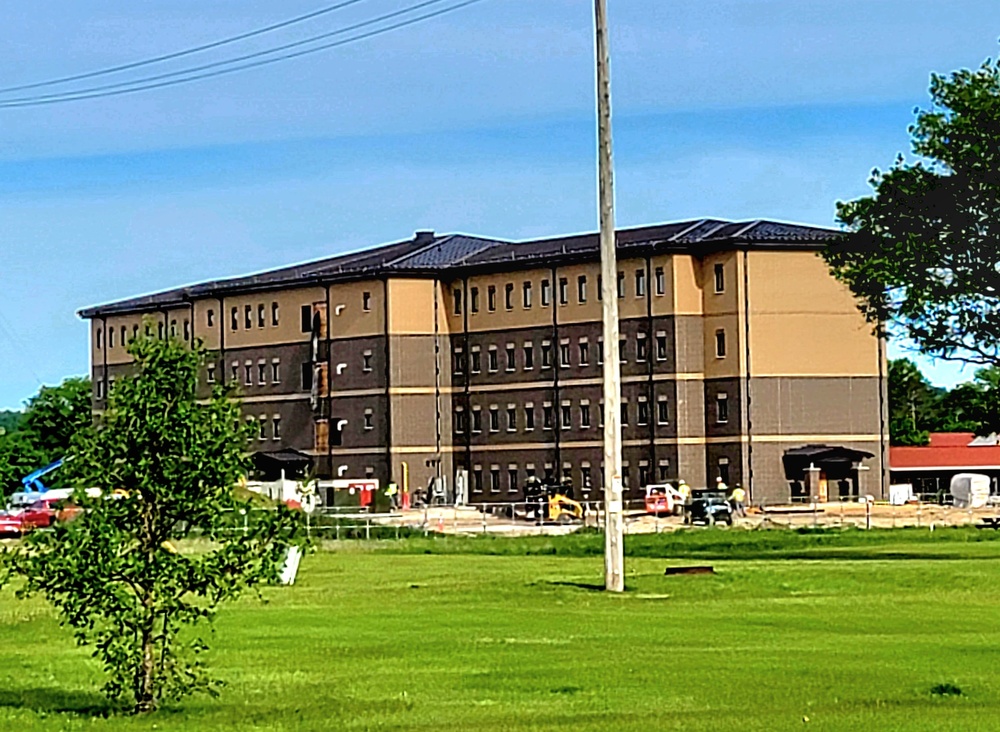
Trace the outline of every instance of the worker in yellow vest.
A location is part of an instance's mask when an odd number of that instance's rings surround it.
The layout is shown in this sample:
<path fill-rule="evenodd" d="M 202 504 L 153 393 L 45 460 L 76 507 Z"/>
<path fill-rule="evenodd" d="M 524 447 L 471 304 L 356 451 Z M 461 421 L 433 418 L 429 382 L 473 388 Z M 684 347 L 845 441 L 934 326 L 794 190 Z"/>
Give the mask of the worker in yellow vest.
<path fill-rule="evenodd" d="M 731 492 L 730 499 L 734 514 L 740 517 L 745 517 L 745 506 L 746 494 L 743 488 L 738 483 Z"/>

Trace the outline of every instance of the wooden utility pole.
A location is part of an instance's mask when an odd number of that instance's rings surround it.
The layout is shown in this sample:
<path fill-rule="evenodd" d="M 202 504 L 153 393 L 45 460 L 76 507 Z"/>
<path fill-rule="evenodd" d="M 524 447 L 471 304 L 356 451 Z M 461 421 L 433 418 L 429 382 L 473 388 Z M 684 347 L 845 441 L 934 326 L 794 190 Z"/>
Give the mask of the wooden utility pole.
<path fill-rule="evenodd" d="M 618 296 L 615 230 L 610 90 L 610 68 L 606 0 L 595 0 L 596 55 L 598 120 L 600 241 L 602 285 L 604 358 L 603 365 L 604 429 L 603 452 L 604 461 L 603 478 L 605 509 L 605 582 L 607 591 L 622 592 L 624 586 L 621 421 Z"/>

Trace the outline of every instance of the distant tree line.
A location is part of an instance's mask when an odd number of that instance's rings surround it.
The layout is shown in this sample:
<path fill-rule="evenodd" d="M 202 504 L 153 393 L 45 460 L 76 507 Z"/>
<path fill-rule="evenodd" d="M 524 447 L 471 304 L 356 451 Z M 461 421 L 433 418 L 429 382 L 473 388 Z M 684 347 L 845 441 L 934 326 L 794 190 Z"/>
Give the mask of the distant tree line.
<path fill-rule="evenodd" d="M 23 412 L 9 411 L 0 412 L 0 490 L 5 496 L 20 489 L 22 477 L 64 456 L 74 434 L 91 423 L 91 383 L 89 379 L 74 376 L 57 386 L 43 388 L 28 401 Z M 53 481 L 58 483 L 58 475 L 53 475 Z"/>

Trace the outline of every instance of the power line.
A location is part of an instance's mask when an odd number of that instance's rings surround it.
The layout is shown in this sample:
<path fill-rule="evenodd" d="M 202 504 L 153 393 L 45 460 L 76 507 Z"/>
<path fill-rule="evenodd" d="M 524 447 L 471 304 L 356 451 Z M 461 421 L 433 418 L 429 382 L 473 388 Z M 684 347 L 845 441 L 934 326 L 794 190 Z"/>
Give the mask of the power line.
<path fill-rule="evenodd" d="M 0 100 L 0 106 L 14 105 L 18 103 L 29 102 L 61 101 L 66 97 L 75 97 L 79 95 L 88 95 L 112 89 L 119 89 L 197 73 L 209 69 L 232 65 L 239 62 L 270 55 L 354 31 L 414 12 L 428 6 L 438 4 L 446 0 L 424 0 L 417 4 L 348 26 L 260 51 L 184 69 L 131 80 L 81 89 L 42 95 L 29 96 L 5 100 Z"/>
<path fill-rule="evenodd" d="M 484 0 L 465 0 L 454 5 L 338 41 L 284 55 L 178 79 L 147 84 L 141 84 L 142 80 L 137 80 L 130 83 L 142 85 L 111 91 L 96 91 L 92 93 L 82 90 L 78 92 L 67 92 L 61 95 L 52 95 L 0 101 L 0 108 L 13 108 L 37 106 L 122 95 L 153 89 L 162 88 L 224 75 L 279 62 L 346 45 L 380 35 L 458 10 Z M 256 55 L 275 53 L 277 48 L 270 51 L 260 52 Z M 235 63 L 236 59 L 220 63 Z M 195 69 L 191 69 L 183 73 L 191 73 Z M 413 8 L 406 12 L 412 12 Z M 397 15 L 403 11 L 397 11 Z"/>
<path fill-rule="evenodd" d="M 0 94 L 46 87 L 115 73 L 175 59 L 227 45 L 268 33 L 306 21 L 367 0 L 345 0 L 345 1 L 313 11 L 309 13 L 253 30 L 205 44 L 159 56 L 93 71 L 29 84 L 0 88 Z"/>

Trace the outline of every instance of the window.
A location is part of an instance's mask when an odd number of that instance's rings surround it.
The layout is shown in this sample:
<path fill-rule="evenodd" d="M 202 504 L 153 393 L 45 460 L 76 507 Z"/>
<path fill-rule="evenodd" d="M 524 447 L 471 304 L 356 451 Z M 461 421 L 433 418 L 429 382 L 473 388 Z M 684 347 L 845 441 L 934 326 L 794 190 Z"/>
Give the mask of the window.
<path fill-rule="evenodd" d="M 114 349 L 115 334 L 115 330 L 113 326 L 108 328 L 108 349 Z"/>
<path fill-rule="evenodd" d="M 587 299 L 587 279 L 585 275 L 581 275 L 577 277 L 578 301 L 581 304 L 585 303 Z"/>
<path fill-rule="evenodd" d="M 564 277 L 559 279 L 559 301 L 562 306 L 568 304 L 568 279 Z"/>
<path fill-rule="evenodd" d="M 518 470 L 516 465 L 512 465 L 508 467 L 508 491 L 515 494 L 518 490 Z"/>
<path fill-rule="evenodd" d="M 478 465 L 474 467 L 473 474 L 473 492 L 478 493 L 483 493 L 483 471 L 481 466 Z"/>
<path fill-rule="evenodd" d="M 524 281 L 522 287 L 522 303 L 524 308 L 527 309 L 531 308 L 532 304 L 532 283 L 529 281 Z"/>
<path fill-rule="evenodd" d="M 138 325 L 133 325 L 132 336 L 133 340 L 137 338 L 138 337 L 139 327 Z"/>
<path fill-rule="evenodd" d="M 641 426 L 649 425 L 649 406 L 647 400 L 641 396 L 638 402 L 637 419 L 637 424 Z"/>
<path fill-rule="evenodd" d="M 648 463 L 642 462 L 639 467 L 639 483 L 640 487 L 644 486 L 649 485 L 650 481 L 650 472 L 649 468 Z"/>
<path fill-rule="evenodd" d="M 547 430 L 551 430 L 553 425 L 553 406 L 549 403 L 545 403 L 543 406 L 543 429 Z"/>
<path fill-rule="evenodd" d="M 499 370 L 498 359 L 498 350 L 496 345 L 490 345 L 488 353 L 488 366 L 490 373 L 494 373 Z"/>
<path fill-rule="evenodd" d="M 725 289 L 725 275 L 724 266 L 721 262 L 714 265 L 714 289 L 715 293 L 723 293 Z"/>
<path fill-rule="evenodd" d="M 572 429 L 572 422 L 571 403 L 568 401 L 564 401 L 561 405 L 561 429 L 566 430 Z"/>
<path fill-rule="evenodd" d="M 216 365 L 213 363 L 209 363 L 207 366 L 207 383 L 216 383 Z"/>
<path fill-rule="evenodd" d="M 479 311 L 479 289 L 476 287 L 472 287 L 470 290 L 470 306 L 471 312 L 476 313 Z"/>
<path fill-rule="evenodd" d="M 667 399 L 665 396 L 661 396 L 657 403 L 657 422 L 661 425 L 666 425 L 669 421 L 669 407 Z"/>
<path fill-rule="evenodd" d="M 619 359 L 621 363 L 627 363 L 627 338 L 624 337 L 619 340 Z"/>
<path fill-rule="evenodd" d="M 210 309 L 206 313 L 206 317 L 207 327 L 214 327 L 214 310 Z"/>
<path fill-rule="evenodd" d="M 471 354 L 471 373 L 476 374 L 481 373 L 481 352 L 479 346 L 473 346 Z"/>
<path fill-rule="evenodd" d="M 509 342 L 506 346 L 506 372 L 513 372 L 516 368 L 516 354 L 515 345 Z"/>
<path fill-rule="evenodd" d="M 546 279 L 541 279 L 541 306 L 546 307 L 550 306 L 551 300 L 550 281 Z"/>
<path fill-rule="evenodd" d="M 589 464 L 583 464 L 580 469 L 581 481 L 582 490 L 589 491 L 592 487 L 592 479 L 591 468 Z"/>
<path fill-rule="evenodd" d="M 267 419 L 265 415 L 260 415 L 258 422 L 258 440 L 266 440 L 266 421 Z"/>
<path fill-rule="evenodd" d="M 617 295 L 620 299 L 625 297 L 625 272 L 618 272 L 617 279 Z"/>
<path fill-rule="evenodd" d="M 528 342 L 523 345 L 524 365 L 524 370 L 532 370 L 534 366 L 533 361 L 533 343 Z"/>
<path fill-rule="evenodd" d="M 488 310 L 493 313 L 496 309 L 496 287 L 493 285 L 488 286 L 487 303 Z"/>
<path fill-rule="evenodd" d="M 312 333 L 312 307 L 309 305 L 302 305 L 300 313 L 300 328 L 302 333 Z"/>
<path fill-rule="evenodd" d="M 279 304 L 276 302 L 271 302 L 271 325 L 274 327 L 278 326 L 279 322 Z"/>
<path fill-rule="evenodd" d="M 466 415 L 463 407 L 460 406 L 455 408 L 453 423 L 454 432 L 460 434 L 465 432 L 466 428 Z"/>
<path fill-rule="evenodd" d="M 514 285 L 513 283 L 507 283 L 505 286 L 505 309 L 509 311 L 513 309 Z"/>
<path fill-rule="evenodd" d="M 623 427 L 628 425 L 629 412 L 627 399 L 621 402 L 621 424 Z"/>
<path fill-rule="evenodd" d="M 517 418 L 515 405 L 509 404 L 507 408 L 507 432 L 513 432 L 517 430 Z"/>
<path fill-rule="evenodd" d="M 372 299 L 370 291 L 363 291 L 362 296 L 362 308 L 364 312 L 371 312 L 371 301 Z"/>
<path fill-rule="evenodd" d="M 500 493 L 500 471 L 499 466 L 495 465 L 491 466 L 490 475 L 490 493 Z"/>
<path fill-rule="evenodd" d="M 599 401 L 598 408 L 598 426 L 602 428 L 604 427 L 604 404 L 603 399 Z"/>
<path fill-rule="evenodd" d="M 603 301 L 603 276 L 599 274 L 597 278 L 597 297 L 598 301 Z"/>
<path fill-rule="evenodd" d="M 373 355 L 371 350 L 366 350 L 362 353 L 363 363 L 363 372 L 368 373 L 372 371 L 372 359 Z"/>
<path fill-rule="evenodd" d="M 265 384 L 267 376 L 267 364 L 262 360 L 258 362 L 258 384 L 262 386 Z"/>
<path fill-rule="evenodd" d="M 303 362 L 301 365 L 301 383 L 302 391 L 311 391 L 313 384 L 313 370 L 311 362 Z"/>
<path fill-rule="evenodd" d="M 159 321 L 157 331 L 158 339 L 163 340 L 165 331 L 165 324 Z"/>
<path fill-rule="evenodd" d="M 178 333 L 177 324 L 177 320 L 173 318 L 170 322 L 170 328 L 169 330 L 171 338 L 176 337 Z M 114 330 L 110 328 L 109 335 L 112 342 L 109 343 L 109 347 L 113 347 L 113 342 Z"/>
<path fill-rule="evenodd" d="M 581 339 L 578 344 L 579 352 L 579 366 L 589 366 L 589 342 L 585 339 Z"/>
<path fill-rule="evenodd" d="M 472 431 L 477 434 L 482 432 L 482 416 L 481 407 L 474 405 L 472 413 Z"/>
<path fill-rule="evenodd" d="M 589 402 L 582 402 L 580 408 L 580 425 L 581 429 L 589 429 L 591 426 L 591 418 Z"/>
<path fill-rule="evenodd" d="M 252 376 L 253 366 L 252 362 L 248 360 L 244 365 L 244 382 L 246 386 L 252 386 Z"/>
<path fill-rule="evenodd" d="M 231 365 L 231 377 L 230 379 L 231 383 L 236 384 L 238 380 L 239 372 L 239 361 L 234 361 Z"/>
<path fill-rule="evenodd" d="M 568 339 L 564 339 L 560 344 L 560 367 L 567 368 L 571 365 L 570 346 Z"/>
<path fill-rule="evenodd" d="M 604 358 L 603 337 L 599 337 L 597 345 L 597 361 L 598 365 L 603 364 Z"/>
<path fill-rule="evenodd" d="M 552 367 L 552 352 L 551 343 L 547 341 L 543 341 L 541 348 L 542 357 L 541 366 L 542 369 L 547 369 Z"/>
<path fill-rule="evenodd" d="M 636 297 L 644 297 L 646 293 L 646 274 L 644 269 L 637 269 L 635 272 L 635 283 Z"/>
<path fill-rule="evenodd" d="M 665 294 L 665 273 L 663 267 L 656 267 L 654 271 L 654 283 L 656 295 L 660 296 Z"/>
<path fill-rule="evenodd" d="M 656 357 L 658 361 L 664 361 L 667 357 L 667 338 L 666 334 L 662 332 L 658 332 L 656 335 Z"/>
<path fill-rule="evenodd" d="M 374 429 L 373 418 L 373 408 L 366 408 L 364 413 L 364 417 L 363 426 L 364 430 L 369 431 Z"/>
<path fill-rule="evenodd" d="M 722 358 L 726 357 L 726 335 L 724 329 L 718 329 L 715 333 L 715 342 L 716 358 Z"/>
<path fill-rule="evenodd" d="M 273 415 L 272 420 L 272 440 L 281 440 L 281 419 L 280 415 Z"/>
<path fill-rule="evenodd" d="M 462 315 L 462 290 L 456 287 L 453 291 L 453 311 L 455 315 Z"/>
<path fill-rule="evenodd" d="M 648 353 L 647 344 L 647 337 L 645 333 L 637 333 L 636 358 L 637 362 L 646 362 Z"/>
<path fill-rule="evenodd" d="M 125 346 L 127 342 L 127 328 L 123 325 L 120 330 L 121 335 L 120 342 L 121 346 Z M 186 333 L 187 331 L 188 323 L 189 322 L 185 321 Z"/>
<path fill-rule="evenodd" d="M 525 419 L 525 431 L 533 431 L 535 427 L 535 411 L 533 403 L 525 403 L 524 411 Z"/>
<path fill-rule="evenodd" d="M 716 394 L 716 422 L 720 424 L 727 423 L 729 418 L 728 399 L 728 394 L 724 392 Z"/>
<path fill-rule="evenodd" d="M 187 342 L 191 340 L 191 335 L 190 322 L 187 318 L 183 322 L 183 332 L 184 340 Z M 121 341 L 123 346 L 125 343 L 125 330 L 123 326 L 122 331 L 122 337 Z"/>
<path fill-rule="evenodd" d="M 453 353 L 453 372 L 456 374 L 462 374 L 464 371 L 464 352 L 462 348 L 456 347 Z"/>
<path fill-rule="evenodd" d="M 96 399 L 103 399 L 105 392 L 105 385 L 103 381 L 98 381 L 96 384 Z"/>
<path fill-rule="evenodd" d="M 490 432 L 493 433 L 499 432 L 499 410 L 497 405 L 491 405 L 489 410 L 490 412 L 489 418 L 490 428 Z"/>
<path fill-rule="evenodd" d="M 622 470 L 622 483 L 623 489 L 627 490 L 629 485 L 630 479 L 630 470 L 627 462 L 623 463 Z"/>
<path fill-rule="evenodd" d="M 272 359 L 271 366 L 271 380 L 272 384 L 280 384 L 280 359 Z"/>
<path fill-rule="evenodd" d="M 264 328 L 266 324 L 266 309 L 264 304 L 259 304 L 257 312 L 257 323 L 259 328 Z"/>
<path fill-rule="evenodd" d="M 658 463 L 658 482 L 663 483 L 669 479 L 669 472 L 670 464 L 668 459 L 661 459 Z"/>
<path fill-rule="evenodd" d="M 248 330 L 252 328 L 253 324 L 253 312 L 252 305 L 247 304 L 244 308 L 244 327 Z"/>
<path fill-rule="evenodd" d="M 722 456 L 718 461 L 718 469 L 719 475 L 722 479 L 722 482 L 728 485 L 730 482 L 730 467 L 728 458 Z"/>
<path fill-rule="evenodd" d="M 572 477 L 572 465 L 569 463 L 564 463 L 562 470 L 562 480 L 566 482 L 571 481 Z"/>

